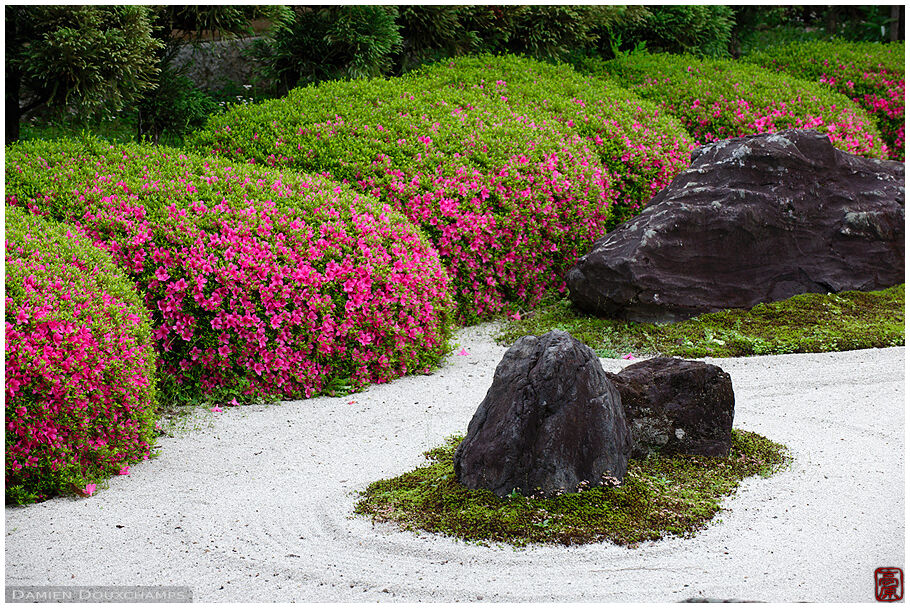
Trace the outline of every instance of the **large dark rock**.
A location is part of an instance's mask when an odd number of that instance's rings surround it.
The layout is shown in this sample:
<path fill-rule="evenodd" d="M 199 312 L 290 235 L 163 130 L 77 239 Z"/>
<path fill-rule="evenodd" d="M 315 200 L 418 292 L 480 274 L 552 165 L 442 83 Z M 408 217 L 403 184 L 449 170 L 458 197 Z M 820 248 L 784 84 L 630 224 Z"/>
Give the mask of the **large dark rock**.
<path fill-rule="evenodd" d="M 471 489 L 486 488 L 503 497 L 515 490 L 525 495 L 554 495 L 560 491 L 575 492 L 583 481 L 589 487 L 602 484 L 607 476 L 621 481 L 625 474 L 631 445 L 629 432 L 618 393 L 609 381 L 595 352 L 565 332 L 552 331 L 540 337 L 524 336 L 508 349 L 495 371 L 492 384 L 469 424 L 467 435 L 454 454 L 455 472 L 459 482 Z"/>
<path fill-rule="evenodd" d="M 650 453 L 657 453 L 664 456 L 682 454 L 713 456 L 726 455 L 730 449 L 735 400 L 730 376 L 718 366 L 702 362 L 663 357 L 656 357 L 626 367 L 617 374 L 606 374 L 619 392 L 632 437 L 632 457 L 641 458 Z"/>
<path fill-rule="evenodd" d="M 714 142 L 693 152 L 691 166 L 653 199 L 642 213 L 597 241 L 566 275 L 571 300 L 579 307 L 592 313 L 641 321 L 673 321 L 724 308 L 744 308 L 801 294 L 880 289 L 904 282 L 904 164 L 863 158 L 834 149 L 826 136 L 813 130 L 793 130 Z"/>

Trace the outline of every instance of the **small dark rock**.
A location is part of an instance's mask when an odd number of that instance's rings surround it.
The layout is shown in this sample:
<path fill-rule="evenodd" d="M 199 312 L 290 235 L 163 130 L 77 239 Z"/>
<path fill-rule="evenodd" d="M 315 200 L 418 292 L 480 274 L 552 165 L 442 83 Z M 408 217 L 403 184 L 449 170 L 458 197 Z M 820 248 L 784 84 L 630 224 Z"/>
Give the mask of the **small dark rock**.
<path fill-rule="evenodd" d="M 734 414 L 734 395 L 730 375 L 715 365 L 675 358 L 655 357 L 626 367 L 617 374 L 606 374 L 619 392 L 632 437 L 632 457 L 641 458 L 652 452 L 667 455 L 683 454 L 713 456 L 727 455 L 732 445 L 731 433 Z"/>
<path fill-rule="evenodd" d="M 834 149 L 826 135 L 812 130 L 792 130 L 718 141 L 694 151 L 691 166 L 655 197 L 642 213 L 598 240 L 566 275 L 570 298 L 577 306 L 591 313 L 640 321 L 676 321 L 710 311 L 748 307 L 801 294 L 880 289 L 904 282 L 904 164 L 863 158 Z"/>
<path fill-rule="evenodd" d="M 502 498 L 515 490 L 524 495 L 550 496 L 607 483 L 609 476 L 621 482 L 625 474 L 631 445 L 629 432 L 618 392 L 610 382 L 594 351 L 565 332 L 552 331 L 540 337 L 525 336 L 510 347 L 496 369 L 492 384 L 469 424 L 467 435 L 454 454 L 454 466 L 458 481 L 470 489 L 486 488 Z"/>

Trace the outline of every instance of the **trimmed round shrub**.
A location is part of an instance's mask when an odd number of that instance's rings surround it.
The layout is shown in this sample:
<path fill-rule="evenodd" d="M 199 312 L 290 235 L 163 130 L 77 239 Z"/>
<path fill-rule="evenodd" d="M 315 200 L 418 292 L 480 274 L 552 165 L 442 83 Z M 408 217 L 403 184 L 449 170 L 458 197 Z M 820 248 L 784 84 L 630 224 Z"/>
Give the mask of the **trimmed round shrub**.
<path fill-rule="evenodd" d="M 6 501 L 16 503 L 32 502 L 85 487 L 148 457 L 155 433 L 156 407 L 154 356 L 149 316 L 131 281 L 114 264 L 110 257 L 73 229 L 49 219 L 36 217 L 19 208 L 6 206 L 5 308 Z"/>
<path fill-rule="evenodd" d="M 873 120 L 858 106 L 849 99 L 825 86 L 767 70 L 758 66 L 723 60 L 700 60 L 690 56 L 640 54 L 623 57 L 606 62 L 592 60 L 584 63 L 582 69 L 601 75 L 609 75 L 641 96 L 659 103 L 669 113 L 677 117 L 700 144 L 733 137 L 796 128 L 812 128 L 827 134 L 836 147 L 850 153 L 877 158 L 886 158 L 887 149 Z"/>
<path fill-rule="evenodd" d="M 865 42 L 829 41 L 811 41 L 773 47 L 761 52 L 749 55 L 744 60 L 775 71 L 781 71 L 795 77 L 827 85 L 848 97 L 865 109 L 877 123 L 892 159 L 904 161 L 905 73 L 905 43 L 880 44 Z"/>
<path fill-rule="evenodd" d="M 165 148 L 63 141 L 25 143 L 8 148 L 6 163 L 7 202 L 71 222 L 116 260 L 136 283 L 153 318 L 163 402 L 295 399 L 384 381 L 408 373 L 428 370 L 447 352 L 451 310 L 447 276 L 434 250 L 414 226 L 388 206 L 329 179 L 204 158 Z"/>
<path fill-rule="evenodd" d="M 583 77 L 570 70 L 515 57 L 485 57 L 456 59 L 399 79 L 328 83 L 294 90 L 286 98 L 233 110 L 214 119 L 188 143 L 198 149 L 239 160 L 331 174 L 393 205 L 428 234 L 450 274 L 461 321 L 468 322 L 536 303 L 550 289 L 564 290 L 563 272 L 589 244 L 643 205 L 687 165 L 691 141 L 678 123 L 661 116 L 656 107 L 605 81 Z"/>

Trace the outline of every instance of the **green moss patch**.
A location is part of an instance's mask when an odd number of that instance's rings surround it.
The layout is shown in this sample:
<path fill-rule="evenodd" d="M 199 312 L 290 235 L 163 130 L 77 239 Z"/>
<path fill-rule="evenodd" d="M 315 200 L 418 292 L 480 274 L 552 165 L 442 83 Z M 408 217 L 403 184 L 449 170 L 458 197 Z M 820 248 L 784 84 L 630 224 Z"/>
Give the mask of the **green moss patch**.
<path fill-rule="evenodd" d="M 768 476 L 786 466 L 790 460 L 785 447 L 754 433 L 734 429 L 732 453 L 725 457 L 653 457 L 643 460 L 631 460 L 623 486 L 617 487 L 600 487 L 547 499 L 526 498 L 516 493 L 502 500 L 490 491 L 466 489 L 455 480 L 452 456 L 462 437 L 451 437 L 444 446 L 425 452 L 430 464 L 394 478 L 374 482 L 363 493 L 355 508 L 356 513 L 370 516 L 376 521 L 396 522 L 405 530 L 421 530 L 458 537 L 466 541 L 484 543 L 495 541 L 521 546 L 533 543 L 580 544 L 607 541 L 629 546 L 667 536 L 689 536 L 704 528 L 721 508 L 720 500 L 735 490 L 741 480 L 754 475 Z"/>
<path fill-rule="evenodd" d="M 883 290 L 870 292 L 850 291 L 837 294 L 802 294 L 782 301 L 757 305 L 751 309 L 734 309 L 705 314 L 685 321 L 664 325 L 599 318 L 581 313 L 567 300 L 560 300 L 541 307 L 517 321 L 509 321 L 496 339 L 502 344 L 510 344 L 523 335 L 541 335 L 553 329 L 564 330 L 591 347 L 602 357 L 617 358 L 627 353 L 690 357 L 727 357 L 774 354 L 822 352 L 901 346 L 905 343 L 904 284 Z"/>

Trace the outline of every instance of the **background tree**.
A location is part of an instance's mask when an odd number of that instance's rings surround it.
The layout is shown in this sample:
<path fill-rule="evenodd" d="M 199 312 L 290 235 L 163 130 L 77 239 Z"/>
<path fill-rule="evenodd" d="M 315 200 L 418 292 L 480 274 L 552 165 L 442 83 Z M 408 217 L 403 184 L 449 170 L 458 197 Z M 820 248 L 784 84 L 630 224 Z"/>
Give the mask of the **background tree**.
<path fill-rule="evenodd" d="M 290 11 L 273 18 L 273 26 L 265 40 L 253 46 L 251 55 L 265 64 L 263 79 L 272 81 L 279 95 L 298 85 L 332 79 L 348 79 L 380 76 L 388 73 L 392 66 L 392 56 L 399 48 L 402 41 L 396 21 L 398 10 L 393 6 L 346 5 L 342 6 L 296 6 Z"/>
<path fill-rule="evenodd" d="M 251 22 L 258 17 L 272 15 L 272 7 L 225 5 L 157 5 L 151 7 L 152 35 L 162 44 L 156 54 L 159 76 L 155 85 L 144 92 L 138 101 L 136 109 L 137 140 L 147 139 L 156 144 L 166 132 L 179 139 L 188 130 L 202 126 L 209 115 L 219 109 L 216 101 L 185 76 L 190 64 L 178 65 L 175 60 L 182 47 L 188 44 L 196 45 L 207 39 L 240 37 L 252 34 Z"/>
<path fill-rule="evenodd" d="M 6 143 L 18 140 L 20 120 L 29 113 L 45 105 L 84 117 L 104 112 L 115 113 L 137 98 L 142 91 L 153 85 L 157 75 L 156 52 L 162 44 L 152 37 L 148 8 L 141 6 L 7 6 L 5 10 L 6 44 Z"/>

